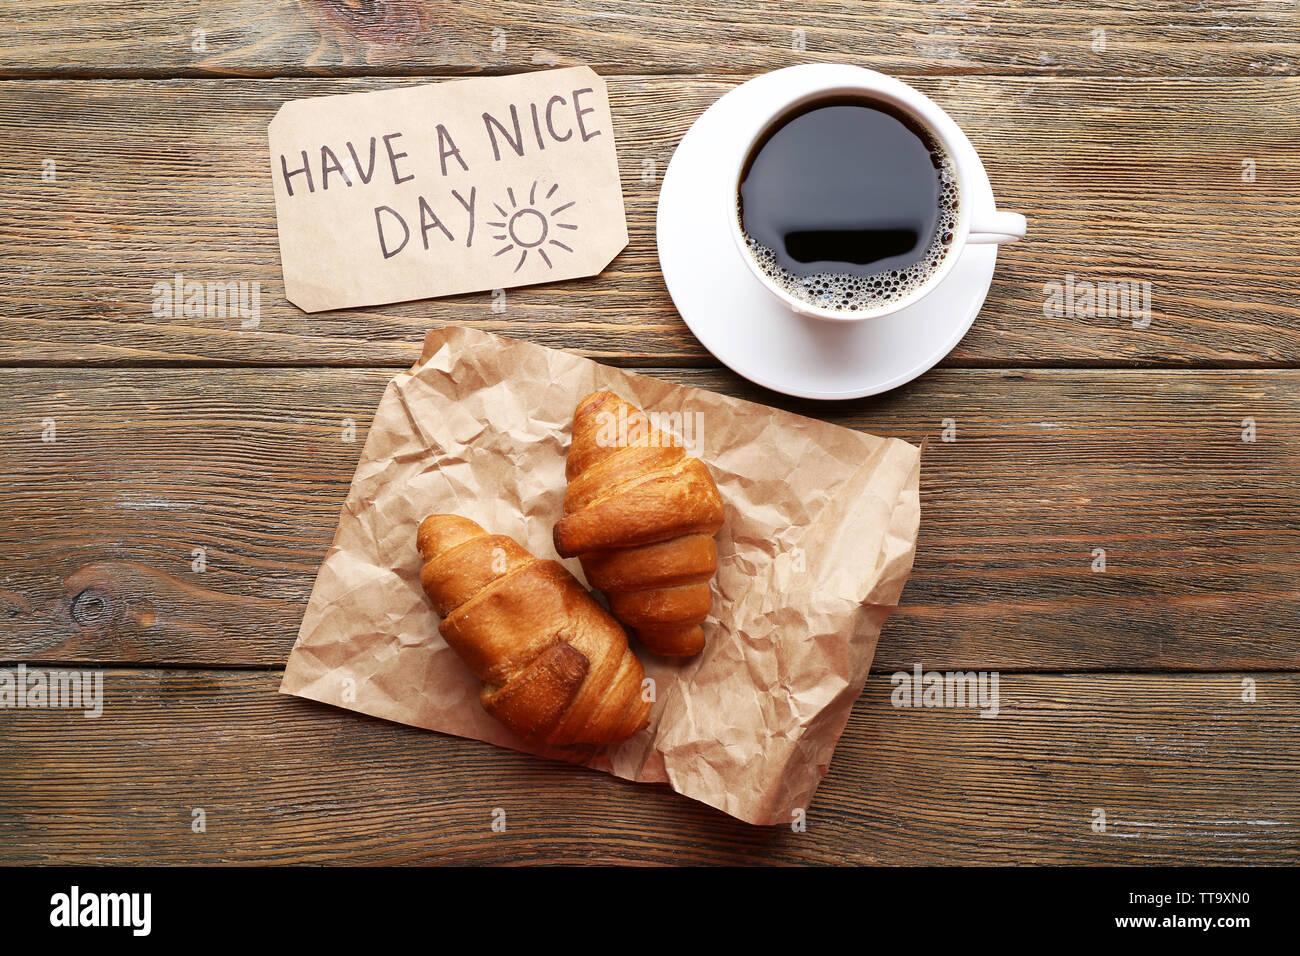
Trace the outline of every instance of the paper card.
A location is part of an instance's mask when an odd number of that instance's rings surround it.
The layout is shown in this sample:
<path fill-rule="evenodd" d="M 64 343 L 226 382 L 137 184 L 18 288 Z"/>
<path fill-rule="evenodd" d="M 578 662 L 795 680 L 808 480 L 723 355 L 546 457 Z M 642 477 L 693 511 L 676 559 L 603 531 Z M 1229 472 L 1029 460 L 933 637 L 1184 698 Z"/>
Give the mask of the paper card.
<path fill-rule="evenodd" d="M 284 103 L 269 125 L 270 160 L 287 299 L 307 312 L 378 304 L 569 279 L 598 273 L 628 244 L 627 230 L 606 83 L 589 68 L 577 67 L 503 77 L 462 80 L 381 91 L 311 98 Z"/>

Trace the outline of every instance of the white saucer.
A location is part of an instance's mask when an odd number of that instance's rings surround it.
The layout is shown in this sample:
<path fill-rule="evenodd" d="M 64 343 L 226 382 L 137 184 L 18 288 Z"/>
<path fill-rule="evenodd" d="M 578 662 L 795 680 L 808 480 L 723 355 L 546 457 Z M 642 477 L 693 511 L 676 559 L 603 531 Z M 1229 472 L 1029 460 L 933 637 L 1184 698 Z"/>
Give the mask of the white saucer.
<path fill-rule="evenodd" d="M 878 394 L 908 382 L 934 366 L 957 345 L 972 324 L 990 288 L 996 260 L 996 245 L 967 245 L 948 277 L 921 301 L 892 315 L 855 322 L 830 322 L 795 315 L 758 284 L 735 245 L 725 218 L 733 185 L 727 181 L 741 159 L 736 153 L 746 147 L 743 130 L 762 120 L 768 103 L 783 101 L 801 88 L 816 89 L 818 65 L 789 67 L 760 76 L 723 95 L 698 118 L 679 144 L 665 173 L 657 211 L 657 244 L 661 269 L 674 304 L 693 333 L 721 362 L 751 381 L 783 394 L 812 399 L 843 399 Z M 956 147 L 970 151 L 966 190 L 982 207 L 994 208 L 991 186 L 972 146 L 964 136 Z"/>

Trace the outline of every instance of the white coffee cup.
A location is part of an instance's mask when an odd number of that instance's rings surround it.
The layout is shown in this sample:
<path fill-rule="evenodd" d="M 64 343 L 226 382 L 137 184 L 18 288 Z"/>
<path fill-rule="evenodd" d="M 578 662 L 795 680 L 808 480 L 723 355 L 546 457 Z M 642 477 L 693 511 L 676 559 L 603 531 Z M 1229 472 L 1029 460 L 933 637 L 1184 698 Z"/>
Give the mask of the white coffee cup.
<path fill-rule="evenodd" d="M 811 80 L 782 101 L 772 103 L 765 116 L 747 132 L 730 179 L 731 192 L 726 205 L 732 236 L 745 263 L 764 288 L 798 315 L 839 322 L 853 322 L 893 314 L 921 300 L 947 277 L 967 244 L 992 244 L 1018 241 L 1026 234 L 1027 222 L 1023 215 L 1002 211 L 976 200 L 968 186 L 971 168 L 980 162 L 972 145 L 954 121 L 932 100 L 901 81 L 863 68 L 846 65 L 829 64 L 800 68 Z M 747 159 L 766 133 L 799 109 L 820 100 L 847 96 L 874 100 L 904 113 L 932 135 L 953 161 L 958 191 L 956 224 L 947 251 L 936 270 L 922 284 L 905 295 L 870 309 L 851 310 L 820 307 L 793 296 L 764 272 L 751 254 L 738 213 L 737 199 Z"/>

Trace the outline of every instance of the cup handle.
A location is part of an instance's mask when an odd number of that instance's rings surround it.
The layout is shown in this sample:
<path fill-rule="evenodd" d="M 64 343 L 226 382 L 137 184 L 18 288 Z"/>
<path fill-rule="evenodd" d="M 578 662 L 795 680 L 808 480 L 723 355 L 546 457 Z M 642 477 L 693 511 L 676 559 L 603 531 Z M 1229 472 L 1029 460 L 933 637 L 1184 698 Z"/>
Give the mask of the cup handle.
<path fill-rule="evenodd" d="M 1027 228 L 1027 220 L 1023 215 L 1016 213 L 995 211 L 973 217 L 966 244 L 996 244 L 1016 242 L 1025 236 Z"/>

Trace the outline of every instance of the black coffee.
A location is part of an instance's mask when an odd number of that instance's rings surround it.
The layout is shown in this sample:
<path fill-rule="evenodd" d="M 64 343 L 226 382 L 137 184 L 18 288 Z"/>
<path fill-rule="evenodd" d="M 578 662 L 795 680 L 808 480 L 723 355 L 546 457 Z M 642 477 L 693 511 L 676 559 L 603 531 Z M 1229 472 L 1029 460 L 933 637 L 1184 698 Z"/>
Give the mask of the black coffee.
<path fill-rule="evenodd" d="M 816 101 L 779 120 L 753 148 L 742 171 L 738 212 L 751 254 L 767 276 L 795 297 L 815 305 L 843 311 L 869 310 L 902 298 L 933 275 L 943 261 L 956 224 L 957 192 L 953 162 L 939 143 L 909 117 L 875 100 L 843 97 Z"/>

